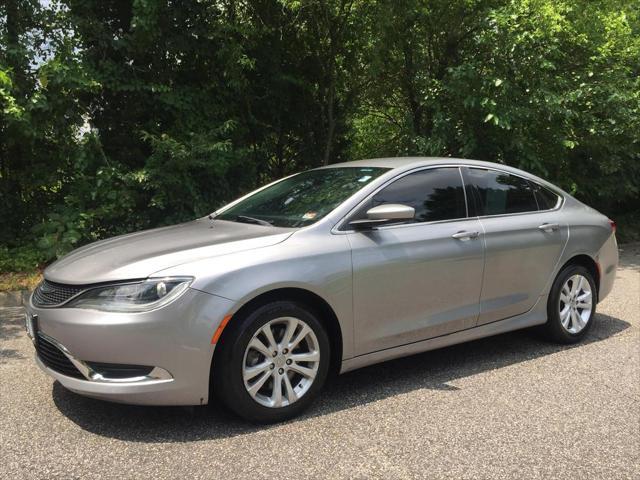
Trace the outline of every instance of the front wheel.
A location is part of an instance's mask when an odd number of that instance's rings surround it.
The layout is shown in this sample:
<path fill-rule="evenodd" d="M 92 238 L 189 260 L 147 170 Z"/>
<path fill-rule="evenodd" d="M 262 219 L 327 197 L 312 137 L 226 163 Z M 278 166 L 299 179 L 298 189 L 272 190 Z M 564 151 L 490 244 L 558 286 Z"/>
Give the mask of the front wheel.
<path fill-rule="evenodd" d="M 317 395 L 324 383 L 328 372 L 330 352 L 329 341 L 325 330 L 313 311 L 298 303 L 287 301 L 279 301 L 262 306 L 247 314 L 233 319 L 219 344 L 220 349 L 214 357 L 213 380 L 214 392 L 226 406 L 244 418 L 254 422 L 265 423 L 282 421 L 297 415 L 305 409 Z"/>
<path fill-rule="evenodd" d="M 553 340 L 562 343 L 576 343 L 586 336 L 593 323 L 597 299 L 597 292 L 595 282 L 591 273 L 586 268 L 576 265 L 570 265 L 562 270 L 556 278 L 550 292 L 547 309 L 548 320 L 544 327 L 548 336 Z"/>

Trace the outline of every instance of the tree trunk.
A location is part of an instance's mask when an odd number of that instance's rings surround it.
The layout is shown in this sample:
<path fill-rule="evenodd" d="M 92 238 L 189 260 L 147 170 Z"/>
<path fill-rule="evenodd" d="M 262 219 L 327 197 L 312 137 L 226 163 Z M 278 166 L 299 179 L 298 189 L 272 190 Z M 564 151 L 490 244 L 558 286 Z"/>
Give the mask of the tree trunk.
<path fill-rule="evenodd" d="M 403 51 L 404 62 L 401 80 L 402 85 L 411 114 L 413 134 L 419 137 L 422 133 L 422 107 L 420 104 L 416 90 L 414 81 L 415 75 L 415 67 L 412 50 L 408 42 L 404 42 Z"/>
<path fill-rule="evenodd" d="M 335 79 L 332 79 L 329 89 L 329 93 L 327 101 L 328 102 L 327 109 L 327 134 L 322 163 L 324 166 L 328 165 L 330 160 L 333 149 L 336 122 L 334 113 L 335 91 Z"/>

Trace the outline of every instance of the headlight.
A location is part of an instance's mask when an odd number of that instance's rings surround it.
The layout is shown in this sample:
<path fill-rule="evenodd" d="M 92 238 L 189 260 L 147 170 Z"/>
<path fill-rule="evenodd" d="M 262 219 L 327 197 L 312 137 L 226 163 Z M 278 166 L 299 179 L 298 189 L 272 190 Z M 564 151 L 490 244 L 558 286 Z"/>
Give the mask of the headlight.
<path fill-rule="evenodd" d="M 171 277 L 167 278 L 150 279 L 142 282 L 134 283 L 109 285 L 91 289 L 80 295 L 68 303 L 66 307 L 93 309 L 114 312 L 142 312 L 162 307 L 179 297 L 188 287 L 193 279 L 188 277 Z"/>

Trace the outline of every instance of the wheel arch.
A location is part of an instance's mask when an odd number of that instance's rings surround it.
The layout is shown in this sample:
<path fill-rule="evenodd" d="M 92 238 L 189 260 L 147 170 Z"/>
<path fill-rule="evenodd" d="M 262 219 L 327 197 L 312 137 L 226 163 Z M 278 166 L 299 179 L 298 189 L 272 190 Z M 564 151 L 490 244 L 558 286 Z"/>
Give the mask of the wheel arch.
<path fill-rule="evenodd" d="M 591 273 L 594 279 L 596 286 L 596 295 L 599 295 L 600 285 L 600 279 L 601 275 L 599 266 L 595 259 L 590 256 L 586 254 L 578 254 L 573 256 L 563 264 L 561 268 L 559 269 L 558 274 L 568 266 L 573 265 L 583 266 L 585 268 Z M 599 300 L 596 298 L 596 302 Z"/>
<path fill-rule="evenodd" d="M 330 373 L 337 374 L 340 370 L 343 352 L 343 339 L 342 330 L 337 316 L 334 310 L 328 302 L 318 294 L 306 289 L 298 287 L 282 287 L 272 289 L 257 295 L 248 300 L 234 312 L 228 322 L 233 322 L 237 318 L 247 314 L 263 305 L 276 301 L 292 301 L 303 305 L 317 313 L 319 319 L 326 328 L 330 343 L 331 349 Z M 217 342 L 222 344 L 229 329 L 225 327 Z M 217 349 L 215 349 L 212 361 L 212 369 L 216 359 Z"/>

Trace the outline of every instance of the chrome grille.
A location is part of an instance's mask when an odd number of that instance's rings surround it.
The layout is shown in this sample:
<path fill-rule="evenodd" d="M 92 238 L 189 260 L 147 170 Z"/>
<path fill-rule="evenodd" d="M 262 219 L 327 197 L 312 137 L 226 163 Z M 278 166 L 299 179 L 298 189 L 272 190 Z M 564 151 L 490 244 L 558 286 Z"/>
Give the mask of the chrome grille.
<path fill-rule="evenodd" d="M 35 289 L 32 300 L 35 306 L 43 307 L 60 305 L 87 288 L 83 286 L 69 285 L 65 285 L 43 280 Z"/>

